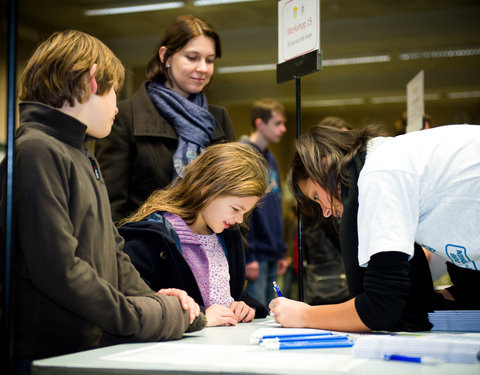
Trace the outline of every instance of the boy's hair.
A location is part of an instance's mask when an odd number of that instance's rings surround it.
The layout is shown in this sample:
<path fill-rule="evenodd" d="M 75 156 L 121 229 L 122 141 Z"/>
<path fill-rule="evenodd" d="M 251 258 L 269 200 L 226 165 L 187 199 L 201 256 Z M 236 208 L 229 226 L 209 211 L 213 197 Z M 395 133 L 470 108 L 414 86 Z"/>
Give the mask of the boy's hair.
<path fill-rule="evenodd" d="M 106 94 L 113 86 L 118 92 L 124 83 L 124 67 L 120 61 L 107 46 L 98 39 L 86 33 L 74 30 L 67 30 L 52 34 L 49 38 L 39 45 L 27 64 L 19 84 L 19 100 L 40 102 L 56 108 L 62 108 L 66 103 L 73 107 L 76 101 L 82 103 L 89 99 L 89 91 L 87 85 L 89 78 L 89 71 L 93 65 L 97 63 L 97 69 L 94 76 L 98 86 L 96 95 Z"/>
<path fill-rule="evenodd" d="M 249 145 L 238 142 L 230 142 L 210 146 L 193 161 L 186 166 L 183 179 L 178 177 L 165 189 L 154 191 L 136 213 L 120 222 L 122 224 L 141 220 L 152 213 L 158 211 L 166 211 L 180 216 L 189 225 L 196 220 L 198 213 L 214 199 L 221 196 L 234 196 L 241 197 L 256 196 L 260 198 L 266 193 L 268 173 L 265 159 L 258 151 Z M 246 220 L 248 214 L 243 217 Z"/>
<path fill-rule="evenodd" d="M 171 85 L 170 78 L 167 73 L 166 62 L 170 56 L 181 50 L 190 40 L 197 36 L 204 35 L 212 39 L 215 46 L 215 57 L 220 58 L 222 53 L 221 48 L 220 37 L 213 27 L 203 19 L 190 15 L 181 15 L 176 18 L 168 27 L 165 31 L 158 45 L 148 63 L 147 68 L 147 80 L 152 81 L 164 82 L 167 79 Z M 163 62 L 161 60 L 159 54 L 159 49 L 163 46 L 167 48 Z"/>
<path fill-rule="evenodd" d="M 271 98 L 263 98 L 256 101 L 252 104 L 251 115 L 251 123 L 254 130 L 256 130 L 255 122 L 258 117 L 266 124 L 272 116 L 274 111 L 279 112 L 284 117 L 286 117 L 285 108 L 281 103 Z"/>

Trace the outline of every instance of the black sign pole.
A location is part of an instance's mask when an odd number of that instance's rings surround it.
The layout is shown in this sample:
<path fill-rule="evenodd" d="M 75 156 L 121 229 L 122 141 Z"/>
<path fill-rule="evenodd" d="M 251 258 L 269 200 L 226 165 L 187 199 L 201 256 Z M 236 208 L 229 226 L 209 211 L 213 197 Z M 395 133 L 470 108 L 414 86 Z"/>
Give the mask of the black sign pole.
<path fill-rule="evenodd" d="M 12 323 L 11 291 L 12 287 L 11 266 L 12 266 L 13 214 L 13 203 L 14 157 L 15 110 L 16 100 L 16 54 L 17 6 L 15 0 L 9 0 L 8 15 L 8 57 L 7 98 L 7 134 L 6 157 L 6 186 L 5 209 L 4 216 L 5 214 L 5 233 L 4 270 L 2 311 L 2 357 L 3 363 L 7 365 L 10 374 L 13 369 L 13 340 L 11 331 Z"/>
<path fill-rule="evenodd" d="M 297 204 L 297 218 L 298 254 L 298 295 L 299 301 L 304 301 L 304 278 L 303 259 L 304 259 L 301 239 L 302 239 L 301 213 L 299 208 Z M 301 135 L 301 80 L 300 76 L 295 76 L 296 84 L 296 112 L 297 130 L 296 134 L 297 140 Z"/>
<path fill-rule="evenodd" d="M 297 139 L 301 136 L 301 76 L 309 74 L 321 70 L 322 55 L 320 50 L 315 50 L 277 65 L 277 83 L 282 83 L 290 80 L 295 79 L 296 83 L 296 105 Z M 297 210 L 298 224 L 297 228 L 298 242 L 298 273 L 298 298 L 300 301 L 304 301 L 304 279 L 302 242 L 301 223 L 301 216 L 297 205 Z"/>

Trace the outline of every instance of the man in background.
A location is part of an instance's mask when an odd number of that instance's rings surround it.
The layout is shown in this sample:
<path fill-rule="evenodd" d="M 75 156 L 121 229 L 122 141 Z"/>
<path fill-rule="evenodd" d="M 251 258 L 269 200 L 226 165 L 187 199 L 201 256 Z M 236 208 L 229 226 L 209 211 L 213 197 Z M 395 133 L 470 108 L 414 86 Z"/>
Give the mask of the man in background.
<path fill-rule="evenodd" d="M 286 113 L 283 105 L 274 99 L 264 98 L 253 102 L 251 113 L 251 122 L 253 130 L 249 137 L 242 138 L 242 141 L 257 149 L 264 156 L 268 163 L 269 175 L 269 187 L 268 192 L 251 215 L 249 222 L 249 229 L 247 234 L 248 248 L 246 263 L 247 293 L 267 305 L 274 296 L 272 284 L 278 275 L 282 275 L 286 271 L 287 263 L 285 256 L 286 246 L 283 240 L 283 222 L 281 192 L 281 185 L 278 165 L 275 157 L 268 149 L 269 144 L 280 142 L 286 130 Z"/>

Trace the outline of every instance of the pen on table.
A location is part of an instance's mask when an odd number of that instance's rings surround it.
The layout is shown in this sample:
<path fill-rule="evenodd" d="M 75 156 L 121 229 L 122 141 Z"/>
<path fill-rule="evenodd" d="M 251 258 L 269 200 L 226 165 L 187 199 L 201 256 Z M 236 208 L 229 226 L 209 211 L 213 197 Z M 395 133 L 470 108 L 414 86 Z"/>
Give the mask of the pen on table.
<path fill-rule="evenodd" d="M 258 344 L 263 342 L 263 340 L 270 339 L 278 339 L 291 338 L 297 340 L 304 338 L 316 337 L 329 335 L 330 337 L 334 333 L 325 331 L 326 332 L 303 333 L 283 333 L 255 336 L 254 335 L 250 336 L 250 344 Z"/>
<path fill-rule="evenodd" d="M 328 341 L 318 340 L 309 340 L 293 341 L 281 342 L 277 340 L 273 339 L 269 339 L 264 346 L 267 350 L 297 349 L 322 348 L 331 348 L 350 347 L 354 345 L 354 341 L 347 339 L 341 339 Z"/>
<path fill-rule="evenodd" d="M 290 336 L 272 337 L 270 338 L 264 337 L 258 340 L 261 345 L 265 345 L 266 343 L 276 341 L 276 342 L 307 341 L 335 341 L 348 340 L 351 338 L 347 335 L 341 335 L 332 334 L 328 335 L 304 335 Z"/>
<path fill-rule="evenodd" d="M 324 332 L 326 333 L 321 332 L 323 333 L 305 333 L 278 335 L 264 335 L 260 337 L 258 337 L 258 341 L 260 342 L 266 339 L 284 339 L 288 338 L 296 340 L 303 338 L 303 339 L 307 339 L 316 337 L 331 336 L 334 334 L 330 332 Z"/>
<path fill-rule="evenodd" d="M 277 283 L 275 282 L 277 281 L 273 281 L 273 287 L 278 297 L 282 297 L 283 296 L 279 287 Z"/>
<path fill-rule="evenodd" d="M 384 355 L 384 360 L 409 362 L 426 364 L 433 365 L 443 362 L 440 360 L 435 358 L 429 357 L 418 357 L 399 355 L 386 355 L 388 354 Z"/>

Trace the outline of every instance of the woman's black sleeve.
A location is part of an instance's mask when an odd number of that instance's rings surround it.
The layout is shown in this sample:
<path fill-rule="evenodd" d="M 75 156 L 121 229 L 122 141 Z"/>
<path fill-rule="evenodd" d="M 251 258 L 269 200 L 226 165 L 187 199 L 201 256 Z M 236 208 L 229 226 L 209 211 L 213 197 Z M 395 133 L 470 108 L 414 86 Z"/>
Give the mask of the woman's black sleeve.
<path fill-rule="evenodd" d="M 410 270 L 410 266 L 407 254 L 401 252 L 391 251 L 374 254 L 371 258 L 364 274 L 363 283 L 363 291 L 360 295 L 356 296 L 355 305 L 358 314 L 363 323 L 369 328 L 373 330 L 391 330 L 402 317 L 403 310 L 404 310 L 411 287 L 411 282 L 409 274 Z"/>

